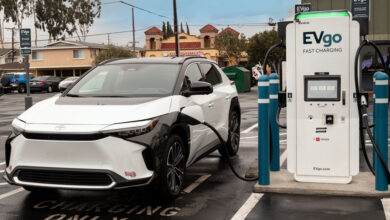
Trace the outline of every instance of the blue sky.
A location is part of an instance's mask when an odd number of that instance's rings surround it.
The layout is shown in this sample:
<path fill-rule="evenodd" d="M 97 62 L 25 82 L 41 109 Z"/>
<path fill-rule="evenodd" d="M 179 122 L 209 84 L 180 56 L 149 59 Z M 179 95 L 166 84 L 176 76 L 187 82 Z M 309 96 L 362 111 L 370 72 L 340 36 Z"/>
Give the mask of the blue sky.
<path fill-rule="evenodd" d="M 264 25 L 252 23 L 263 23 L 268 21 L 271 16 L 276 21 L 287 18 L 291 9 L 300 0 L 177 0 L 178 16 L 179 22 L 188 23 L 190 27 L 191 34 L 199 35 L 199 29 L 208 23 L 215 24 L 218 29 L 224 28 L 229 24 L 233 28 L 249 37 L 268 28 Z M 90 33 L 103 33 L 113 31 L 127 30 L 131 28 L 131 8 L 120 3 L 103 4 L 101 18 L 97 20 Z M 153 26 L 161 27 L 163 20 L 169 20 L 135 9 L 136 36 L 137 46 L 144 46 L 144 32 L 146 28 Z M 125 0 L 127 2 L 165 16 L 173 18 L 172 0 Z M 122 45 L 128 43 L 130 40 L 131 33 L 110 35 L 111 41 Z M 113 2 L 113 0 L 102 0 L 102 3 L 106 3 Z M 102 40 L 102 37 L 93 37 L 96 39 Z M 104 38 L 107 43 L 107 36 Z M 92 37 L 88 40 L 92 41 Z"/>
<path fill-rule="evenodd" d="M 268 18 L 272 17 L 276 21 L 287 18 L 295 4 L 300 2 L 300 0 L 177 0 L 178 16 L 179 22 L 188 23 L 190 27 L 191 34 L 198 35 L 201 27 L 207 24 L 214 24 L 219 29 L 223 28 L 229 25 L 233 28 L 249 37 L 256 33 L 269 29 L 269 27 L 257 23 L 268 22 Z M 111 32 L 131 30 L 131 7 L 125 5 L 120 3 L 104 4 L 114 2 L 117 0 L 102 0 L 102 13 L 100 18 L 96 20 L 91 29 L 89 34 L 97 34 Z M 162 22 L 168 19 L 154 15 L 135 9 L 135 25 L 137 46 L 144 47 L 144 31 L 149 27 L 156 26 L 161 28 Z M 171 18 L 173 17 L 172 0 L 123 0 L 127 2 L 154 12 Z M 111 42 L 118 45 L 127 45 L 130 41 L 131 33 L 123 33 L 119 34 L 111 34 L 110 37 Z M 87 41 L 92 42 L 107 43 L 107 35 L 101 36 L 88 37 Z M 47 39 L 47 33 L 39 32 L 39 39 Z M 10 33 L 5 32 L 6 41 L 10 40 Z M 24 26 L 29 27 L 30 21 L 26 21 Z"/>

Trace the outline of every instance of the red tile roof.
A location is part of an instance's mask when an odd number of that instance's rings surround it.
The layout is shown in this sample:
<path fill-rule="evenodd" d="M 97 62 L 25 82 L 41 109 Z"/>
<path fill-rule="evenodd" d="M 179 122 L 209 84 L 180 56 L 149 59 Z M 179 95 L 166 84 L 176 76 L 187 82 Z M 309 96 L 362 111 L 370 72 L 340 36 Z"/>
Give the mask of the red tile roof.
<path fill-rule="evenodd" d="M 231 33 L 239 35 L 240 33 L 233 29 L 229 27 L 225 28 L 224 31 L 223 29 L 221 33 L 224 32 L 231 32 Z"/>
<path fill-rule="evenodd" d="M 207 24 L 207 25 L 200 29 L 200 31 L 201 33 L 206 32 L 216 32 L 217 34 L 218 30 L 218 29 L 213 26 L 209 24 Z"/>
<path fill-rule="evenodd" d="M 183 49 L 196 49 L 201 48 L 201 43 L 199 42 L 184 42 L 180 43 L 180 48 Z M 171 49 L 175 49 L 175 43 L 162 43 L 161 48 L 161 49 L 166 50 Z"/>
<path fill-rule="evenodd" d="M 144 32 L 146 35 L 159 34 L 163 35 L 163 32 L 159 29 L 157 27 L 153 27 Z"/>

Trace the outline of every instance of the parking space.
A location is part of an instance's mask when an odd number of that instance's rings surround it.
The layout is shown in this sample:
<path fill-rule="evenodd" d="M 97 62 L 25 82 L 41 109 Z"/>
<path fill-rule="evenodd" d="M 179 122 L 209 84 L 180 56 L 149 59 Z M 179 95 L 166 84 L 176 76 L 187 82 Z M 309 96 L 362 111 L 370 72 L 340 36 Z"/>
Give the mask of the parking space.
<path fill-rule="evenodd" d="M 19 187 L 11 186 L 0 180 L 0 219 L 85 220 L 97 220 L 106 219 L 115 220 L 138 219 L 159 219 L 163 218 L 186 219 L 242 219 L 242 217 L 250 219 L 365 219 L 369 216 L 373 219 L 385 219 L 384 209 L 380 199 L 296 196 L 269 194 L 252 194 L 254 182 L 244 182 L 236 178 L 218 152 L 213 152 L 211 155 L 201 160 L 188 169 L 185 181 L 185 188 L 177 200 L 169 202 L 161 200 L 157 191 L 150 188 L 107 191 L 81 191 L 61 190 L 48 193 L 30 193 Z M 240 101 L 242 114 L 241 135 L 241 144 L 238 156 L 232 158 L 235 167 L 243 174 L 246 170 L 257 157 L 257 90 L 253 87 L 251 92 L 240 95 Z M 4 140 L 9 131 L 11 120 L 24 109 L 24 94 L 7 94 L 0 98 L 0 119 L 2 123 L 0 127 L 1 146 L 0 151 L 4 152 Z M 286 168 L 286 130 L 280 130 L 282 168 Z M 34 103 L 57 94 L 39 93 L 33 95 Z M 4 169 L 4 154 L 0 153 L 0 170 Z M 367 170 L 363 160 L 361 166 L 363 170 Z M 284 121 L 285 113 L 281 112 Z"/>

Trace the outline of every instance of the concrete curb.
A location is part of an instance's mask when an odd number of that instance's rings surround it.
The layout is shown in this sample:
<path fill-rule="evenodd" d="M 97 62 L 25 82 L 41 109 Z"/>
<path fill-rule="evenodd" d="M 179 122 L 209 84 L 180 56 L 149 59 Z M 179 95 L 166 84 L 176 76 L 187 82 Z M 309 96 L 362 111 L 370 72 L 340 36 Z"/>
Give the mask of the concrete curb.
<path fill-rule="evenodd" d="M 294 179 L 294 175 L 290 173 L 287 170 L 283 169 L 281 171 L 275 172 L 271 172 L 270 179 L 270 185 L 267 186 L 263 186 L 256 183 L 254 187 L 254 193 L 275 193 L 284 194 L 307 195 L 338 196 L 359 197 L 363 197 L 386 198 L 390 197 L 390 191 L 375 191 L 375 177 L 369 172 L 362 172 L 353 177 L 351 184 L 336 184 L 314 183 L 308 183 L 298 182 Z M 249 169 L 246 174 L 247 177 L 257 177 L 257 159 Z"/>

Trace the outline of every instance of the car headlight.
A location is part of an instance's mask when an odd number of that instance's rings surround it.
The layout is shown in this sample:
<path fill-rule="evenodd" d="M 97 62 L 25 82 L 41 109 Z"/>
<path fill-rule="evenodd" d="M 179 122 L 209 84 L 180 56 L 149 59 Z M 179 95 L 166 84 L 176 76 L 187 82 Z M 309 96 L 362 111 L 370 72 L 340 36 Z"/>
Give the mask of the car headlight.
<path fill-rule="evenodd" d="M 151 131 L 156 126 L 158 122 L 158 118 L 154 118 L 154 119 L 125 123 L 113 124 L 106 127 L 99 131 L 104 134 L 120 137 L 123 138 L 129 138 L 145 134 Z"/>
<path fill-rule="evenodd" d="M 20 120 L 16 118 L 12 121 L 12 131 L 15 135 L 19 135 L 20 134 L 24 131 L 26 123 L 25 122 Z"/>

